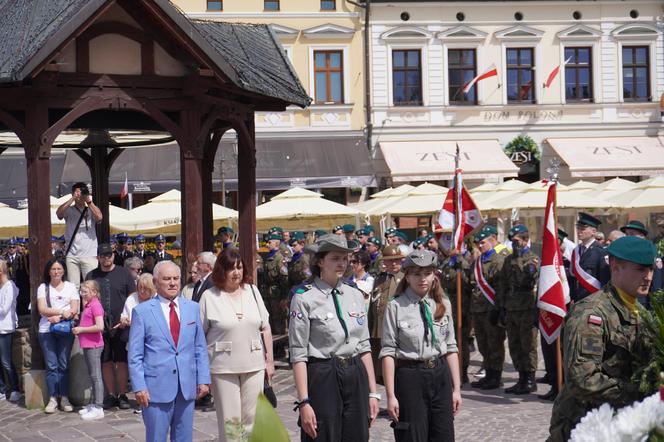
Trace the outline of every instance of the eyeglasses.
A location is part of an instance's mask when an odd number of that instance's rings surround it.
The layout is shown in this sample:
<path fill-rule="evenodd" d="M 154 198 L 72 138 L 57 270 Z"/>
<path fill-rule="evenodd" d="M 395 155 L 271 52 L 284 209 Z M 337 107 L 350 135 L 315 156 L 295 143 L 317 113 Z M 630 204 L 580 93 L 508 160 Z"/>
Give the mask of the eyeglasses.
<path fill-rule="evenodd" d="M 141 273 L 142 272 L 142 268 L 131 268 L 131 270 L 137 273 Z"/>

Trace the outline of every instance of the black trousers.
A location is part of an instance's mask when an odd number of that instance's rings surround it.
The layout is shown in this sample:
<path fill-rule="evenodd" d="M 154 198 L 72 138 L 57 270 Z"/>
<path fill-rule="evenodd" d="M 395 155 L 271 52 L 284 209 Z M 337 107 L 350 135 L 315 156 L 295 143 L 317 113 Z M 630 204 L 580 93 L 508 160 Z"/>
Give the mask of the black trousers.
<path fill-rule="evenodd" d="M 555 340 L 552 344 L 548 344 L 542 335 L 540 335 L 540 341 L 545 367 L 546 372 L 553 386 L 557 385 L 557 378 L 556 355 L 556 347 Z"/>
<path fill-rule="evenodd" d="M 417 366 L 399 366 L 398 361 L 395 376 L 395 394 L 399 404 L 399 422 L 393 425 L 396 442 L 450 442 L 455 440 L 454 432 L 452 404 L 452 394 L 453 388 L 450 370 L 445 357 L 441 357 L 434 368 L 426 368 L 421 364 Z"/>
<path fill-rule="evenodd" d="M 311 439 L 305 432 L 301 430 L 301 442 L 366 442 L 369 438 L 369 392 L 367 372 L 359 356 L 355 356 L 346 363 L 342 363 L 336 358 L 324 360 L 310 358 L 307 366 L 308 380 L 308 388 L 310 403 L 316 415 L 317 427 L 317 439 Z"/>

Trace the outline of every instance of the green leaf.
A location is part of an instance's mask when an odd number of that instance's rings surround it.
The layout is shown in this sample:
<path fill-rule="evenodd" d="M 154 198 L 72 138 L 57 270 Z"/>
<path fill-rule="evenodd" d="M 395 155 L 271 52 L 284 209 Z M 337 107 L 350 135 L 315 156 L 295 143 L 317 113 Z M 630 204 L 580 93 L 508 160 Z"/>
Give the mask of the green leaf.
<path fill-rule="evenodd" d="M 260 393 L 257 403 L 255 420 L 253 430 L 250 438 L 250 442 L 289 442 L 289 437 L 287 432 L 276 411 L 265 396 Z"/>

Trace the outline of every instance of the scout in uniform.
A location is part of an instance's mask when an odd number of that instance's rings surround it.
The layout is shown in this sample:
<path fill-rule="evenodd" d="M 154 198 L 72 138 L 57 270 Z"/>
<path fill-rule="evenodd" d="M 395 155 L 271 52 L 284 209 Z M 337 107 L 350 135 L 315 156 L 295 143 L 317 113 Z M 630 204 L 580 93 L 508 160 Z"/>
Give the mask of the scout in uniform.
<path fill-rule="evenodd" d="M 515 368 L 519 374 L 519 381 L 513 386 L 505 389 L 505 393 L 519 394 L 526 394 L 536 391 L 537 387 L 535 376 L 538 358 L 537 353 L 537 339 L 538 331 L 534 326 L 533 319 L 536 315 L 537 285 L 539 274 L 539 259 L 529 248 L 529 233 L 526 225 L 516 225 L 509 231 L 512 243 L 512 253 L 505 258 L 502 269 L 502 279 L 503 287 L 498 292 L 497 305 L 499 309 L 504 311 L 508 343 L 511 358 Z"/>
<path fill-rule="evenodd" d="M 369 240 L 369 236 L 368 231 L 363 228 L 361 229 L 360 229 L 355 232 L 360 248 L 360 250 L 366 251 L 367 243 L 368 238 Z"/>
<path fill-rule="evenodd" d="M 624 233 L 627 236 L 637 236 L 646 239 L 648 235 L 648 230 L 642 222 L 637 220 L 630 220 L 626 225 L 620 228 L 620 231 Z"/>
<path fill-rule="evenodd" d="M 263 266 L 262 277 L 259 279 L 260 283 L 259 291 L 264 297 L 266 307 L 270 315 L 270 325 L 274 335 L 282 335 L 286 333 L 287 312 L 288 278 L 288 274 L 287 261 L 280 250 L 281 236 L 277 233 L 272 233 L 267 236 L 268 253 L 263 259 Z"/>
<path fill-rule="evenodd" d="M 386 307 L 390 299 L 395 295 L 397 287 L 403 277 L 401 270 L 401 265 L 404 258 L 398 246 L 392 245 L 388 245 L 383 249 L 382 256 L 382 260 L 385 270 L 377 276 L 374 282 L 374 287 L 371 295 L 368 313 L 368 321 L 371 339 L 371 348 L 374 359 L 374 364 L 376 371 L 376 378 L 379 383 L 383 384 L 382 369 L 378 357 L 380 352 L 383 322 Z"/>
<path fill-rule="evenodd" d="M 388 402 L 387 410 L 393 422 L 395 441 L 402 442 L 454 441 L 453 417 L 460 410 L 461 402 L 458 354 L 450 301 L 445 295 L 435 274 L 438 259 L 432 251 L 413 251 L 405 260 L 403 266 L 405 273 L 394 298 L 388 303 L 384 317 L 381 356 Z"/>
<path fill-rule="evenodd" d="M 496 298 L 501 287 L 501 272 L 505 255 L 496 251 L 497 240 L 495 235 L 486 230 L 482 230 L 479 234 L 475 235 L 475 240 L 478 244 L 481 254 L 475 261 L 473 265 L 473 277 L 475 285 L 471 305 L 471 311 L 478 347 L 483 359 L 482 365 L 486 372 L 486 376 L 470 385 L 475 388 L 492 389 L 500 387 L 505 354 L 504 355 L 505 328 L 498 325 L 498 311 L 495 307 Z"/>
<path fill-rule="evenodd" d="M 601 289 L 610 279 L 610 272 L 606 256 L 606 251 L 595 239 L 595 235 L 598 227 L 601 223 L 598 219 L 586 213 L 580 212 L 578 221 L 576 225 L 577 233 L 580 243 L 574 250 L 572 254 L 570 269 L 572 276 L 569 281 L 571 299 L 576 302 Z"/>
<path fill-rule="evenodd" d="M 343 226 L 341 225 L 337 225 L 332 229 L 332 233 L 337 235 L 344 236 L 345 236 L 344 233 Z"/>
<path fill-rule="evenodd" d="M 314 235 L 314 239 L 317 240 L 324 235 L 328 234 L 327 233 L 327 231 L 320 229 L 316 230 L 315 229 Z"/>
<path fill-rule="evenodd" d="M 355 225 L 351 224 L 344 224 L 342 227 L 343 232 L 345 236 L 348 241 L 353 241 L 354 239 Z"/>
<path fill-rule="evenodd" d="M 379 238 L 374 237 L 370 237 L 367 241 L 366 246 L 366 250 L 369 254 L 371 261 L 370 269 L 369 270 L 369 274 L 375 278 L 383 271 L 382 266 L 382 257 L 381 252 L 382 244 Z"/>
<path fill-rule="evenodd" d="M 289 348 L 298 400 L 295 408 L 300 413 L 301 441 L 351 441 L 366 442 L 369 438 L 369 426 L 377 416 L 380 397 L 376 390 L 369 340 L 369 333 L 364 305 L 364 298 L 360 291 L 343 283 L 341 278 L 347 266 L 349 253 L 356 246 L 349 247 L 345 238 L 332 234 L 324 236 L 306 250 L 313 254 L 311 271 L 315 276 L 308 291 L 295 294 L 291 302 L 289 332 Z"/>
<path fill-rule="evenodd" d="M 462 323 L 461 321 L 462 345 L 462 383 L 469 383 L 468 374 L 468 370 L 470 362 L 470 333 L 472 328 L 471 303 L 472 296 L 471 273 L 472 275 L 471 257 L 469 252 L 461 253 L 452 248 L 452 232 L 443 232 L 441 236 L 440 245 L 434 253 L 438 252 L 437 256 L 442 259 L 439 263 L 438 270 L 443 289 L 450 299 L 452 307 L 452 314 L 456 324 L 458 316 L 457 313 L 457 272 L 461 271 L 462 284 L 461 285 L 461 299 L 462 305 L 461 309 Z"/>
<path fill-rule="evenodd" d="M 548 442 L 567 441 L 573 428 L 588 411 L 606 403 L 616 408 L 625 406 L 642 398 L 637 385 L 631 381 L 634 368 L 648 363 L 651 359 L 650 348 L 652 339 L 637 310 L 638 298 L 647 296 L 653 273 L 653 266 L 656 254 L 654 245 L 645 239 L 626 236 L 613 241 L 608 248 L 611 277 L 610 282 L 598 292 L 575 304 L 565 320 L 563 342 L 565 383 L 554 403 Z"/>

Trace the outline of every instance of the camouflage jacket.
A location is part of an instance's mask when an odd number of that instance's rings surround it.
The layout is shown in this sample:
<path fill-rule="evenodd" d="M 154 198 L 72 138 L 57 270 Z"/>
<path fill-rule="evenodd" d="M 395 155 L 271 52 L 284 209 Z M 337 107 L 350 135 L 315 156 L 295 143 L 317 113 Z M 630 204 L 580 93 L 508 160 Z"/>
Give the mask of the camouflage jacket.
<path fill-rule="evenodd" d="M 536 306 L 537 288 L 540 260 L 531 250 L 527 249 L 521 255 L 511 254 L 505 258 L 502 268 L 501 282 L 503 286 L 498 292 L 498 306 L 509 311 L 521 311 L 534 309 Z"/>
<path fill-rule="evenodd" d="M 488 256 L 482 264 L 483 275 L 487 282 L 496 292 L 497 298 L 500 298 L 500 291 L 503 287 L 502 282 L 502 268 L 506 253 L 500 253 L 493 250 L 492 254 Z M 472 280 L 474 285 L 471 306 L 471 313 L 480 313 L 487 312 L 493 308 L 491 304 L 485 297 L 477 286 L 477 282 L 473 273 Z M 482 255 L 476 259 L 483 259 Z M 477 262 L 473 262 L 474 267 Z"/>
<path fill-rule="evenodd" d="M 457 259 L 453 259 L 453 257 L 445 257 L 441 255 L 442 260 L 439 263 L 438 271 L 440 275 L 441 285 L 450 300 L 453 310 L 456 310 L 457 278 L 458 265 L 461 266 L 462 315 L 466 316 L 470 313 L 472 293 L 471 277 L 472 271 L 470 256 L 466 254 Z"/>
<path fill-rule="evenodd" d="M 383 270 L 382 269 L 382 256 L 380 252 L 379 251 L 376 257 L 371 263 L 368 273 L 375 278 L 376 278 L 380 275 Z"/>
<path fill-rule="evenodd" d="M 393 275 L 384 271 L 374 280 L 374 287 L 371 295 L 368 316 L 368 325 L 371 338 L 380 338 L 382 334 L 383 321 L 386 307 L 390 299 L 394 296 L 397 286 L 404 276 L 402 272 Z"/>
<path fill-rule="evenodd" d="M 263 261 L 263 269 L 261 277 L 259 278 L 260 284 L 260 293 L 267 299 L 286 299 L 288 292 L 288 275 L 287 262 L 281 253 L 278 250 L 274 255 L 265 257 Z"/>
<path fill-rule="evenodd" d="M 309 266 L 309 254 L 303 253 L 299 255 L 293 255 L 293 257 L 288 263 L 288 284 L 290 288 L 300 285 L 304 281 L 308 278 L 311 274 Z"/>

